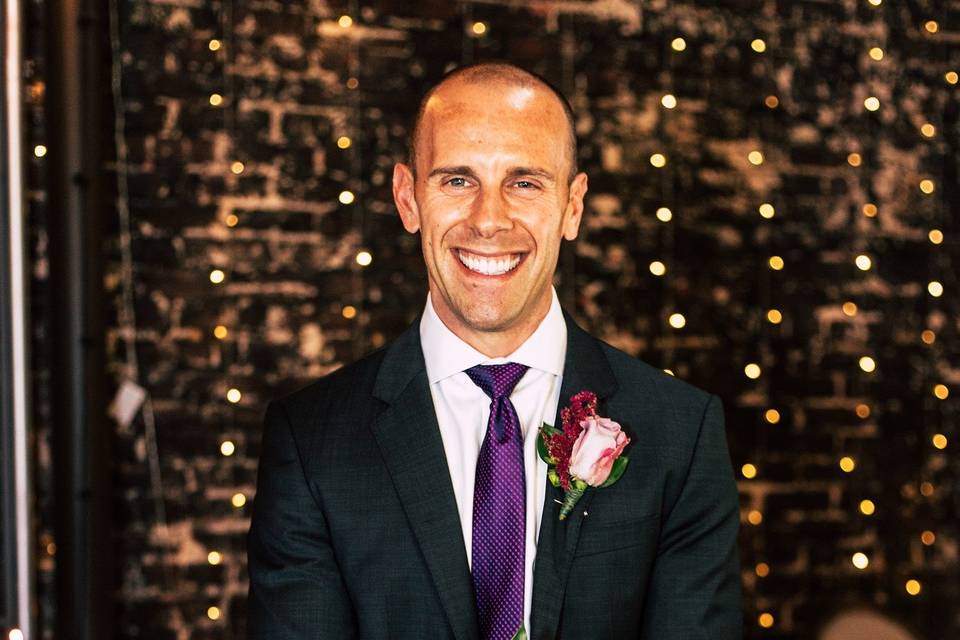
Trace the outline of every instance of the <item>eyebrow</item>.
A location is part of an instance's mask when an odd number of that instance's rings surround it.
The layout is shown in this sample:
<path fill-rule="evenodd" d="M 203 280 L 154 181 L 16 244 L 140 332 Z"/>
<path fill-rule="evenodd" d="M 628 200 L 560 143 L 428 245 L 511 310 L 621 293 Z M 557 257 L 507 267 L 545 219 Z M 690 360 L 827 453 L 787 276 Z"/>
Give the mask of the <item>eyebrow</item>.
<path fill-rule="evenodd" d="M 551 182 L 555 182 L 555 178 L 553 174 L 543 169 L 534 167 L 512 167 L 507 172 L 507 177 L 510 178 L 525 176 L 537 177 Z M 439 167 L 434 169 L 429 173 L 428 178 L 436 176 L 458 175 L 462 175 L 474 178 L 478 177 L 476 173 L 471 167 L 463 165 L 464 166 L 453 166 Z"/>

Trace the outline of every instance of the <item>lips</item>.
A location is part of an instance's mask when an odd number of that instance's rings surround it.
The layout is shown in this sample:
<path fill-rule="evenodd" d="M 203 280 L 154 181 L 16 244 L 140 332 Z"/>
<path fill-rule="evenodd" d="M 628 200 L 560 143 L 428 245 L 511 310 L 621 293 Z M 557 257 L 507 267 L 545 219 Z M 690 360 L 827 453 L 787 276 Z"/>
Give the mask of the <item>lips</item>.
<path fill-rule="evenodd" d="M 490 256 L 473 253 L 458 248 L 454 253 L 463 265 L 472 272 L 487 276 L 498 276 L 513 271 L 521 262 L 525 253 L 506 253 Z"/>

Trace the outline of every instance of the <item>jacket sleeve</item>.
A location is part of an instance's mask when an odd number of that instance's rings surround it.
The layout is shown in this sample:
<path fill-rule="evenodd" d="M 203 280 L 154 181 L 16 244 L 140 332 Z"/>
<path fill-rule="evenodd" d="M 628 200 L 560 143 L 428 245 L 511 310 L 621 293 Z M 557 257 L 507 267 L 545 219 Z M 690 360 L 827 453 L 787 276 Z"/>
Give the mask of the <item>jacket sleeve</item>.
<path fill-rule="evenodd" d="M 715 396 L 710 396 L 706 406 L 684 484 L 662 527 L 657 555 L 645 604 L 642 638 L 646 640 L 739 640 L 742 636 L 742 604 L 737 542 L 739 519 L 738 496 L 726 442 L 722 402 Z"/>
<path fill-rule="evenodd" d="M 278 640 L 316 638 L 351 638 L 357 635 L 356 624 L 348 594 L 330 540 L 329 530 L 321 508 L 308 486 L 288 417 L 280 403 L 270 402 L 266 412 L 256 494 L 248 540 L 248 566 L 250 581 L 248 603 L 248 639 Z"/>

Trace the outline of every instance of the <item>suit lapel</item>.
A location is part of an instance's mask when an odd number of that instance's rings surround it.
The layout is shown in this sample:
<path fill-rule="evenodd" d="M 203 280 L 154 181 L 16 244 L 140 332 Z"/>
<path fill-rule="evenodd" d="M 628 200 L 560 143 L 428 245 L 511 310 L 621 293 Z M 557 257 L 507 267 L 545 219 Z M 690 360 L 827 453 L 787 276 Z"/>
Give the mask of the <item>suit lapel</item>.
<path fill-rule="evenodd" d="M 588 511 L 589 504 L 595 490 L 589 488 L 578 502 L 576 507 L 566 520 L 559 521 L 559 502 L 563 497 L 562 489 L 552 487 L 547 481 L 540 527 L 534 573 L 533 600 L 531 614 L 531 638 L 556 638 L 571 559 L 578 540 L 584 511 Z M 571 396 L 580 391 L 589 390 L 597 394 L 599 402 L 598 413 L 604 414 L 602 401 L 616 391 L 617 381 L 597 341 L 579 327 L 565 310 L 564 317 L 567 327 L 567 343 L 560 397 L 553 425 L 560 426 L 560 409 L 568 404 Z"/>
<path fill-rule="evenodd" d="M 424 364 L 417 320 L 386 353 L 374 387 L 374 395 L 389 405 L 374 421 L 373 431 L 397 492 L 455 636 L 461 640 L 473 639 L 479 636 L 473 589 L 456 502 Z"/>

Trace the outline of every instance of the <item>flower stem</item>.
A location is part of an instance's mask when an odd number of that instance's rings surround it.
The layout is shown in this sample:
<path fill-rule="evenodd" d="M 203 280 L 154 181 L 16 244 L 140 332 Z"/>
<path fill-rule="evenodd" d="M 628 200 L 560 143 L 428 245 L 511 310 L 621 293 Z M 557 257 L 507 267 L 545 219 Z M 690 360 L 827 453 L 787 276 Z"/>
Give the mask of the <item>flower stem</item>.
<path fill-rule="evenodd" d="M 574 484 L 565 494 L 561 507 L 559 519 L 564 521 L 573 509 L 576 503 L 585 492 L 586 486 L 583 488 L 579 488 Z"/>

